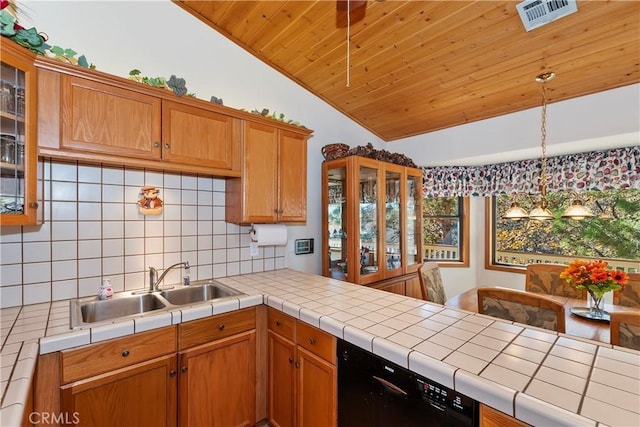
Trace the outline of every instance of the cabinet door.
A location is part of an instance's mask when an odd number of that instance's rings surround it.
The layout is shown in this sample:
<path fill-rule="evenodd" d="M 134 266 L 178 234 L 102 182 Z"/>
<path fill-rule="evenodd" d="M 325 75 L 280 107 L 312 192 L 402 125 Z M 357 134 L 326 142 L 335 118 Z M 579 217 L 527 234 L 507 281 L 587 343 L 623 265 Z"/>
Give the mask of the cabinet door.
<path fill-rule="evenodd" d="M 496 410 L 486 405 L 482 404 L 480 406 L 480 427 L 527 427 L 529 425 L 506 414 Z"/>
<path fill-rule="evenodd" d="M 324 427 L 336 426 L 337 422 L 337 370 L 336 366 L 316 356 L 298 345 L 298 367 L 297 392 L 297 425 L 307 427 L 311 426 Z"/>
<path fill-rule="evenodd" d="M 306 136 L 286 131 L 280 131 L 279 160 L 278 197 L 278 220 L 284 222 L 306 222 L 306 199 L 307 181 L 306 177 L 307 163 L 307 151 Z"/>
<path fill-rule="evenodd" d="M 202 426 L 215 427 L 247 426 L 255 424 L 256 400 L 256 362 L 255 358 L 256 344 L 255 330 L 226 338 L 186 350 L 180 354 L 179 406 L 178 410 L 180 425 L 198 427 Z"/>
<path fill-rule="evenodd" d="M 104 426 L 175 426 L 177 421 L 176 412 L 176 397 L 177 393 L 176 374 L 176 355 L 169 355 L 69 384 L 61 387 L 61 414 L 66 424 L 95 427 Z"/>
<path fill-rule="evenodd" d="M 153 159 L 159 159 L 161 155 L 160 139 L 161 135 L 161 99 L 117 87 L 69 75 L 63 75 L 61 80 L 62 130 L 61 148 L 114 155 Z"/>
<path fill-rule="evenodd" d="M 206 166 L 222 169 L 233 169 L 233 118 L 214 112 L 166 100 L 162 104 L 162 119 L 163 159 L 173 162 Z"/>
<path fill-rule="evenodd" d="M 322 176 L 323 182 L 322 187 L 323 209 L 322 213 L 323 269 L 323 275 L 337 279 L 354 281 L 355 275 L 352 268 L 355 262 L 349 253 L 350 249 L 348 239 L 354 236 L 349 231 L 348 217 L 352 216 L 348 212 L 348 205 L 347 165 L 346 159 L 340 159 L 329 163 L 324 162 L 322 166 Z"/>
<path fill-rule="evenodd" d="M 406 210 L 403 214 L 405 219 L 403 223 L 404 234 L 402 232 L 403 240 L 403 246 L 405 273 L 416 272 L 422 264 L 423 259 L 422 248 L 422 170 L 413 168 L 407 168 L 405 187 L 403 193 L 404 206 Z"/>
<path fill-rule="evenodd" d="M 278 133 L 276 128 L 246 121 L 245 129 L 243 172 L 244 186 L 243 184 L 244 218 L 245 222 L 275 222 L 278 214 L 277 197 L 278 173 Z"/>
<path fill-rule="evenodd" d="M 269 331 L 268 336 L 269 358 L 268 387 L 268 411 L 269 423 L 271 426 L 286 427 L 293 427 L 295 424 L 295 406 L 296 369 L 294 368 L 295 344 L 280 335 L 273 332 Z"/>
<path fill-rule="evenodd" d="M 36 115 L 37 86 L 36 71 L 33 63 L 34 55 L 5 38 L 0 45 L 2 51 L 0 67 L 0 142 L 1 146 L 0 157 L 0 225 L 22 225 L 42 223 L 42 209 L 38 210 L 37 179 L 36 124 L 37 120 Z"/>

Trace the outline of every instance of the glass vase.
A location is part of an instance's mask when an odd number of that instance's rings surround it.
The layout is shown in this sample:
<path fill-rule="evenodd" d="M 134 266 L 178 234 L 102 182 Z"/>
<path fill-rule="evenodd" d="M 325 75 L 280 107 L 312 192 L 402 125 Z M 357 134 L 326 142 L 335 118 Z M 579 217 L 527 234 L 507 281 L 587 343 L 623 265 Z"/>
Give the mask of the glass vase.
<path fill-rule="evenodd" d="M 595 292 L 588 290 L 588 304 L 590 317 L 596 319 L 601 319 L 605 318 L 607 313 L 604 310 L 604 304 L 603 300 L 604 294 L 598 296 Z"/>

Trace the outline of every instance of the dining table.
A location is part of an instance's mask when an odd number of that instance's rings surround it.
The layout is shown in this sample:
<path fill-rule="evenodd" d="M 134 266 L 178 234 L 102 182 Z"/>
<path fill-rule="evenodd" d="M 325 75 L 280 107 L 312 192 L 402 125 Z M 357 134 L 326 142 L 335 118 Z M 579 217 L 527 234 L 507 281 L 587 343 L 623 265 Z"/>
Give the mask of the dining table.
<path fill-rule="evenodd" d="M 568 335 L 594 340 L 606 343 L 610 343 L 610 322 L 606 320 L 599 320 L 586 318 L 572 313 L 570 309 L 574 308 L 587 307 L 587 300 L 562 296 L 541 294 L 547 297 L 562 303 L 565 309 L 565 333 Z M 472 288 L 447 300 L 445 304 L 447 306 L 473 312 L 479 312 L 478 307 L 477 288 Z M 610 313 L 613 312 L 623 311 L 627 312 L 631 311 L 640 312 L 640 308 L 617 305 L 605 303 L 604 310 Z M 485 287 L 504 288 L 500 286 L 483 286 Z"/>

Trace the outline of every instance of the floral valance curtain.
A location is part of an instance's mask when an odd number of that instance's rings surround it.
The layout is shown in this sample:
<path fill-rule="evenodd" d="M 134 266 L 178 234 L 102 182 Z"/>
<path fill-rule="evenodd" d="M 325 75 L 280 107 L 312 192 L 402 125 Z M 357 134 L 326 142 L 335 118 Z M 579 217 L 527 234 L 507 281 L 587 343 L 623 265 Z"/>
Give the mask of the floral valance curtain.
<path fill-rule="evenodd" d="M 533 159 L 480 166 L 457 166 L 423 167 L 423 192 L 425 197 L 490 196 L 501 194 L 526 193 L 531 194 L 539 194 L 539 178 L 541 166 L 541 159 Z M 558 156 L 548 158 L 548 191 L 576 190 L 574 191 L 632 188 L 640 189 L 640 145 L 602 151 L 598 151 Z"/>

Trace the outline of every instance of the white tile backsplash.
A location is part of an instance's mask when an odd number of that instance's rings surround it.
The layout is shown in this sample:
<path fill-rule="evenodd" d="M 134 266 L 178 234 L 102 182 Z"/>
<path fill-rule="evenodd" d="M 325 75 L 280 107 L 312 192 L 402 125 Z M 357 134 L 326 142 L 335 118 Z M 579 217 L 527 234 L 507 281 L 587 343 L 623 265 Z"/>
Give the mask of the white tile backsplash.
<path fill-rule="evenodd" d="M 43 166 L 45 173 L 45 215 L 48 219 L 42 226 L 2 227 L 0 235 L 0 273 L 2 277 L 2 295 L 0 307 L 11 307 L 26 303 L 94 295 L 102 276 L 120 277 L 119 288 L 133 290 L 144 286 L 147 267 L 152 264 L 161 272 L 169 259 L 178 261 L 189 260 L 193 267 L 192 278 L 201 279 L 272 270 L 284 267 L 285 247 L 263 247 L 257 257 L 250 257 L 247 244 L 242 243 L 247 228 L 225 223 L 225 179 L 114 167 L 103 167 L 44 159 Z M 163 215 L 145 216 L 139 213 L 137 203 L 142 185 L 157 185 L 164 204 Z M 23 288 L 36 292 L 26 297 Z"/>

